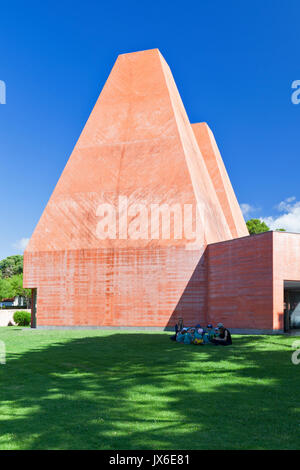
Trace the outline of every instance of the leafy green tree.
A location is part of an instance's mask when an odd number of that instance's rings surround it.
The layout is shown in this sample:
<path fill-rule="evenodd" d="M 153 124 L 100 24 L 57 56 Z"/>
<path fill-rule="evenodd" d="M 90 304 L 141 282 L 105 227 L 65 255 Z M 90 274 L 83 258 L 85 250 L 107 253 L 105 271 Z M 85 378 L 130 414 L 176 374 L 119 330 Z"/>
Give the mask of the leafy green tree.
<path fill-rule="evenodd" d="M 13 289 L 10 282 L 10 279 L 4 278 L 0 278 L 0 300 L 2 300 L 6 298 L 10 298 L 14 297 L 13 293 Z"/>
<path fill-rule="evenodd" d="M 250 234 L 251 235 L 259 233 L 262 233 L 270 230 L 270 228 L 264 222 L 259 219 L 251 219 L 246 222 L 246 223 L 248 230 Z M 287 231 L 283 228 L 277 228 L 279 229 L 275 229 L 275 231 L 279 231 L 283 232 Z"/>
<path fill-rule="evenodd" d="M 29 305 L 31 297 L 31 289 L 27 289 L 23 288 L 23 256 L 19 255 L 11 256 L 6 258 L 0 262 L 0 300 L 3 300 L 5 298 L 13 298 L 17 296 L 25 297 L 27 302 L 27 306 Z"/>
<path fill-rule="evenodd" d="M 250 235 L 266 232 L 270 230 L 270 229 L 264 222 L 259 219 L 251 219 L 246 222 L 246 224 Z"/>
<path fill-rule="evenodd" d="M 17 274 L 8 279 L 9 282 L 11 286 L 13 292 L 13 296 L 22 296 L 24 295 L 23 282 L 23 275 L 21 274 Z"/>
<path fill-rule="evenodd" d="M 22 296 L 26 298 L 27 303 L 28 305 L 31 298 L 31 289 L 25 289 L 23 286 L 23 274 L 17 274 L 6 280 L 10 283 L 10 284 L 13 295 L 11 296 L 15 297 L 18 296 Z"/>
<path fill-rule="evenodd" d="M 13 255 L 15 256 L 10 256 L 0 261 L 0 271 L 3 278 L 8 278 L 23 273 L 23 256 L 21 255 Z"/>
<path fill-rule="evenodd" d="M 26 298 L 27 307 L 29 305 L 31 298 L 31 289 L 27 289 L 23 287 L 23 274 L 18 274 L 8 278 L 4 278 L 0 277 L 0 301 L 6 298 L 14 298 L 17 296 L 21 296 Z"/>

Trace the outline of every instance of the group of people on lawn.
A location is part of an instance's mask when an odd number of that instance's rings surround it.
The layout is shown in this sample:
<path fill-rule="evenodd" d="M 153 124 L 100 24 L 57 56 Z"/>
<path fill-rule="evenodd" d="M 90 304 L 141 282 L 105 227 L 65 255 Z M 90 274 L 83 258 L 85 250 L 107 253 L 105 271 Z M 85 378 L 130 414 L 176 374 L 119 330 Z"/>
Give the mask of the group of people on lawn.
<path fill-rule="evenodd" d="M 175 335 L 171 337 L 172 340 L 181 343 L 187 344 L 204 345 L 208 344 L 221 345 L 225 346 L 227 345 L 231 345 L 232 343 L 231 335 L 228 329 L 224 327 L 223 323 L 219 323 L 215 329 L 212 324 L 208 324 L 206 328 L 204 328 L 199 324 L 194 327 L 184 327 L 182 318 L 178 318 L 178 322 L 175 326 Z"/>

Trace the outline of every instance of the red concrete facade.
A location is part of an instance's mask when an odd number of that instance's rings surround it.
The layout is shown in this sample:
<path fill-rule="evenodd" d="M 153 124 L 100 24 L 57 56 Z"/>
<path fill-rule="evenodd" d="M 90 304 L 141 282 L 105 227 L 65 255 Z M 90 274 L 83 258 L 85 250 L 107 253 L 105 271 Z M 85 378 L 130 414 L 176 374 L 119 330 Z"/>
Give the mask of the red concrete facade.
<path fill-rule="evenodd" d="M 208 288 L 207 292 L 208 320 L 212 322 L 221 321 L 231 328 L 251 330 L 262 330 L 284 332 L 284 281 L 300 281 L 300 234 L 277 232 L 268 232 L 254 236 L 241 238 L 226 242 L 209 245 L 207 251 L 207 270 Z"/>
<path fill-rule="evenodd" d="M 273 232 L 268 232 L 264 234 L 236 239 L 226 243 L 219 243 L 210 245 L 207 250 L 208 264 L 208 320 L 214 323 L 220 321 L 231 328 L 261 330 L 273 330 Z"/>
<path fill-rule="evenodd" d="M 164 327 L 173 325 L 178 316 L 183 316 L 186 323 L 221 320 L 236 328 L 280 329 L 279 312 L 282 298 L 273 291 L 281 282 L 281 262 L 277 256 L 274 263 L 274 243 L 278 234 L 267 234 L 264 238 L 250 237 L 212 132 L 205 123 L 191 125 L 187 116 L 170 70 L 158 49 L 119 56 L 46 207 L 24 254 L 24 287 L 37 289 L 36 326 L 127 326 Z M 170 209 L 170 237 L 163 234 L 164 207 Z M 162 211 L 152 218 L 152 211 L 145 224 L 145 210 L 158 204 Z M 185 231 L 187 219 L 197 231 L 191 235 Z M 183 208 L 184 222 L 176 213 L 176 208 Z M 286 248 L 278 238 L 276 252 Z M 288 249 L 297 245 L 297 240 L 290 239 Z M 288 275 L 299 275 L 292 265 Z M 102 231 L 104 218 L 107 222 L 105 237 Z M 186 219 L 185 207 L 193 208 Z M 122 225 L 126 214 L 126 226 Z M 117 214 L 113 224 L 112 215 Z M 123 202 L 126 198 L 126 212 Z"/>

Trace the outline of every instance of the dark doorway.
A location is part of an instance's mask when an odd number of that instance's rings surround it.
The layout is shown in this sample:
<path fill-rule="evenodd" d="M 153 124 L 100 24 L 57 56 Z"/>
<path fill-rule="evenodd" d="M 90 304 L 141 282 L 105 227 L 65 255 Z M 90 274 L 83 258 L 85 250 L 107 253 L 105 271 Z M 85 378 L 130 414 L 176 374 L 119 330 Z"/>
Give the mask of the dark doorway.
<path fill-rule="evenodd" d="M 300 329 L 300 281 L 285 281 L 284 284 L 284 330 L 288 331 L 292 329 Z"/>
<path fill-rule="evenodd" d="M 32 289 L 31 307 L 31 328 L 36 328 L 36 314 L 37 296 L 37 289 L 35 288 L 36 289 Z"/>

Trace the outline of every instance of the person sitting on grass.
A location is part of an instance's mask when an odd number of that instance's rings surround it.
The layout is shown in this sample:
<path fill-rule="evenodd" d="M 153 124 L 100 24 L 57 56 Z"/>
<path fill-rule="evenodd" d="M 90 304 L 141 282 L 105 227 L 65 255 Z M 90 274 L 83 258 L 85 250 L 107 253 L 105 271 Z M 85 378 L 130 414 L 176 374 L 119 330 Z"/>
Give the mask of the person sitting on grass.
<path fill-rule="evenodd" d="M 213 339 L 214 333 L 213 328 L 211 324 L 208 324 L 205 330 L 204 329 L 203 338 L 204 344 L 210 344 L 211 342 L 212 337 Z"/>
<path fill-rule="evenodd" d="M 192 344 L 194 340 L 194 336 L 195 330 L 194 328 L 189 328 L 187 331 L 187 332 L 184 339 L 184 343 L 187 344 Z"/>
<path fill-rule="evenodd" d="M 176 341 L 180 343 L 183 343 L 185 338 L 186 332 L 187 334 L 187 329 L 183 328 L 185 329 L 183 329 L 179 332 L 178 333 L 176 337 Z"/>
<path fill-rule="evenodd" d="M 175 326 L 175 331 L 176 335 L 184 328 L 183 319 L 184 318 L 180 317 L 179 316 L 178 321 Z"/>
<path fill-rule="evenodd" d="M 220 329 L 216 327 L 215 329 L 214 327 L 213 338 L 219 337 L 220 331 L 218 330 Z"/>
<path fill-rule="evenodd" d="M 194 339 L 194 344 L 199 345 L 204 343 L 204 337 L 203 339 L 204 334 L 204 330 L 201 328 L 199 328 L 195 330 Z"/>
<path fill-rule="evenodd" d="M 232 343 L 231 335 L 228 329 L 224 327 L 225 326 L 221 323 L 220 323 L 217 325 L 219 330 L 219 336 L 216 337 L 212 339 L 212 343 L 216 345 L 221 345 L 225 346 L 227 345 L 231 345 Z"/>
<path fill-rule="evenodd" d="M 175 325 L 175 335 L 170 336 L 170 340 L 175 341 L 177 340 L 177 335 L 181 332 L 184 327 L 183 322 L 183 318 L 179 316 L 178 321 Z"/>
<path fill-rule="evenodd" d="M 210 343 L 215 336 L 215 331 L 212 324 L 208 324 L 207 327 L 206 331 L 208 338 L 208 339 Z"/>

